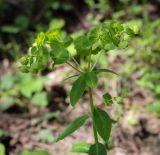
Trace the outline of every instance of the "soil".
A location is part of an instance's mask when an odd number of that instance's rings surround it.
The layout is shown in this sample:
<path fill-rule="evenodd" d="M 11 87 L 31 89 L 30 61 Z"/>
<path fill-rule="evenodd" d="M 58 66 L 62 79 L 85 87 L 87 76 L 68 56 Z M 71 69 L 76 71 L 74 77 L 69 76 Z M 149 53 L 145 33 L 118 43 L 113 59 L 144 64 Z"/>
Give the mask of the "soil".
<path fill-rule="evenodd" d="M 61 71 L 68 72 L 71 70 L 64 66 L 60 67 L 62 68 L 58 68 L 52 73 L 48 74 L 49 80 L 47 83 L 45 88 L 52 97 L 50 105 L 45 109 L 41 109 L 34 107 L 30 105 L 28 108 L 28 112 L 24 113 L 17 113 L 16 109 L 5 112 L 0 112 L 0 129 L 4 130 L 7 134 L 7 136 L 1 140 L 5 145 L 7 149 L 7 155 L 17 155 L 20 151 L 25 150 L 46 149 L 52 155 L 58 154 L 59 155 L 70 155 L 75 154 L 70 152 L 72 143 L 85 141 L 93 143 L 91 123 L 91 119 L 86 123 L 84 127 L 82 127 L 71 136 L 67 138 L 63 141 L 57 143 L 47 144 L 39 142 L 36 138 L 36 134 L 43 129 L 51 129 L 54 136 L 56 137 L 65 127 L 65 126 L 75 118 L 82 114 L 89 112 L 88 102 L 88 98 L 87 91 L 84 95 L 83 100 L 80 101 L 80 104 L 77 104 L 76 108 L 74 109 L 68 104 L 68 100 L 66 90 L 70 89 L 70 82 L 66 83 L 64 88 L 61 86 L 63 78 L 62 79 L 60 75 Z M 124 105 L 122 106 L 115 106 L 106 109 L 103 104 L 99 99 L 103 91 L 103 86 L 94 91 L 94 100 L 97 104 L 99 106 L 109 112 L 112 117 L 119 113 L 121 116 L 119 121 L 114 125 L 112 133 L 112 144 L 109 151 L 108 150 L 108 155 L 160 155 L 160 121 L 155 115 L 148 113 L 144 112 L 144 106 L 148 105 L 151 102 L 153 94 L 147 90 L 137 86 L 134 82 L 135 78 L 137 78 L 137 73 L 135 73 L 128 79 L 131 83 L 130 88 L 132 91 L 132 95 L 123 99 Z M 60 119 L 56 119 L 48 120 L 42 122 L 37 125 L 32 125 L 32 118 L 38 118 L 51 111 L 60 111 Z M 112 77 L 110 81 L 110 87 L 112 94 L 117 94 L 115 84 L 116 78 Z M 134 123 L 128 119 L 133 117 Z M 101 79 L 100 83 L 103 83 L 103 79 Z M 150 95 L 150 98 L 146 97 Z M 54 84 L 52 83 L 54 80 Z"/>

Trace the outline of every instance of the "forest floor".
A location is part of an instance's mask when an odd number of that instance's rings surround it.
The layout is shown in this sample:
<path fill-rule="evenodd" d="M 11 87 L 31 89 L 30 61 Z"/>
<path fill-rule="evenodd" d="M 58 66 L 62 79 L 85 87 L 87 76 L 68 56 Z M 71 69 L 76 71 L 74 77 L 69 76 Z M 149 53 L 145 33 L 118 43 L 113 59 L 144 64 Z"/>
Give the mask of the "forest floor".
<path fill-rule="evenodd" d="M 65 127 L 70 121 L 82 114 L 89 112 L 88 101 L 88 96 L 86 91 L 83 98 L 80 102 L 74 109 L 68 105 L 68 103 L 65 90 L 69 90 L 70 84 L 66 84 L 64 88 L 59 86 L 62 80 L 59 75 L 61 71 L 69 69 L 64 66 L 54 71 L 54 73 L 51 73 L 47 76 L 51 77 L 50 81 L 54 81 L 54 84 L 50 92 L 52 96 L 53 100 L 52 100 L 49 108 L 40 109 L 29 105 L 28 112 L 20 113 L 16 107 L 6 112 L 0 112 L 0 129 L 5 130 L 8 136 L 3 139 L 3 142 L 6 146 L 8 154 L 6 155 L 16 155 L 21 151 L 27 149 L 27 150 L 38 149 L 45 149 L 49 151 L 53 155 L 70 155 L 75 154 L 70 152 L 71 146 L 73 143 L 85 141 L 89 142 L 93 142 L 91 123 L 91 119 L 86 123 L 84 127 L 82 127 L 71 136 L 67 138 L 63 141 L 57 143 L 49 144 L 39 142 L 36 138 L 36 134 L 43 129 L 50 129 L 56 137 Z M 105 109 L 112 115 L 115 113 L 121 115 L 120 120 L 114 126 L 112 132 L 112 137 L 113 137 L 111 149 L 109 151 L 108 155 L 159 155 L 160 151 L 160 120 L 153 114 L 144 112 L 144 107 L 151 102 L 149 96 L 152 96 L 151 92 L 140 87 L 139 87 L 133 82 L 136 75 L 133 74 L 130 78 L 132 93 L 131 97 L 123 99 L 124 105 L 117 108 L 114 105 L 110 108 Z M 59 119 L 55 119 L 47 120 L 42 122 L 37 125 L 32 125 L 33 118 L 38 118 L 46 114 L 50 111 L 56 111 L 60 111 Z M 101 89 L 94 90 L 94 100 L 97 104 L 99 106 L 103 108 L 104 107 L 103 103 L 99 100 L 99 96 L 101 96 Z M 115 78 L 112 78 L 110 82 L 111 86 L 111 90 L 114 94 L 116 88 L 112 81 L 115 82 Z M 59 103 L 64 105 L 59 109 Z M 55 79 L 59 79 L 56 81 L 55 83 Z"/>

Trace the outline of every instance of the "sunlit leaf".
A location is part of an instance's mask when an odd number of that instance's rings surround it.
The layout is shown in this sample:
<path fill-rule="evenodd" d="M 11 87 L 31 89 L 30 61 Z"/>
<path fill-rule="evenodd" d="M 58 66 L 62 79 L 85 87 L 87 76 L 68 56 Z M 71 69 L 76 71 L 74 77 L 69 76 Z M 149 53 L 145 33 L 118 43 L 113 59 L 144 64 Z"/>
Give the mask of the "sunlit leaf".
<path fill-rule="evenodd" d="M 19 155 L 51 155 L 46 151 L 41 150 L 35 151 L 29 151 L 25 150 L 18 154 Z"/>
<path fill-rule="evenodd" d="M 98 143 L 98 148 L 96 144 L 83 143 L 79 143 L 77 144 L 73 144 L 72 147 L 72 152 L 81 153 L 86 153 L 90 155 L 107 155 L 106 149 L 104 145 L 100 143 Z M 97 149 L 99 150 L 96 150 Z"/>
<path fill-rule="evenodd" d="M 4 144 L 0 143 L 0 155 L 6 155 L 6 150 Z"/>
<path fill-rule="evenodd" d="M 80 143 L 76 144 L 73 144 L 72 147 L 72 151 L 71 149 L 72 152 L 81 153 L 89 153 L 90 149 L 92 145 L 93 144 L 85 143 Z"/>
<path fill-rule="evenodd" d="M 37 37 L 36 40 L 36 42 L 39 47 L 43 45 L 44 43 L 45 38 L 45 34 L 42 32 L 40 32 Z"/>
<path fill-rule="evenodd" d="M 38 92 L 35 94 L 34 95 L 31 100 L 32 104 L 33 104 L 40 107 L 46 107 L 48 104 L 48 100 L 47 93 L 45 92 Z"/>

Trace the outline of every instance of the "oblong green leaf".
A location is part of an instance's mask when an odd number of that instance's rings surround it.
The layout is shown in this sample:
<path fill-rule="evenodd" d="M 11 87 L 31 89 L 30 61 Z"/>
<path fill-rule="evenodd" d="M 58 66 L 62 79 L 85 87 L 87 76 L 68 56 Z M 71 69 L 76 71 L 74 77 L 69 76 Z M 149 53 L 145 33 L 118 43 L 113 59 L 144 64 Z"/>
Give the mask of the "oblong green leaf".
<path fill-rule="evenodd" d="M 104 111 L 101 109 L 97 107 L 94 109 L 93 119 L 94 123 L 94 124 L 99 134 L 106 143 L 107 143 L 110 136 L 112 125 L 112 120 L 108 114 Z"/>
<path fill-rule="evenodd" d="M 77 52 L 79 54 L 83 56 L 88 56 L 90 54 L 91 48 L 91 44 L 86 36 L 81 36 L 79 37 L 74 41 L 74 45 Z"/>
<path fill-rule="evenodd" d="M 55 64 L 59 64 L 66 63 L 68 60 L 69 59 L 69 55 L 68 51 L 64 48 L 53 48 L 50 54 L 52 59 L 53 59 L 53 60 Z"/>
<path fill-rule="evenodd" d="M 81 153 L 89 153 L 90 149 L 92 145 L 93 144 L 85 143 L 80 143 L 76 144 L 73 144 L 72 147 L 72 151 L 71 149 L 72 152 Z"/>
<path fill-rule="evenodd" d="M 107 153 L 106 149 L 104 145 L 100 143 L 98 143 L 98 147 L 97 148 L 96 144 L 84 143 L 79 143 L 77 144 L 73 144 L 72 147 L 72 152 L 81 153 L 86 153 L 90 155 L 107 155 Z M 99 150 L 96 150 L 97 149 Z"/>
<path fill-rule="evenodd" d="M 85 78 L 87 86 L 91 88 L 93 88 L 97 86 L 98 80 L 97 75 L 93 72 L 89 72 L 85 74 Z"/>
<path fill-rule="evenodd" d="M 97 144 L 95 144 L 91 146 L 89 151 L 89 155 L 107 155 L 107 153 L 106 149 L 104 145 L 100 143 L 98 143 L 98 147 L 95 145 Z M 96 150 L 97 149 L 99 150 Z"/>
<path fill-rule="evenodd" d="M 113 102 L 112 97 L 109 93 L 105 93 L 103 96 L 104 103 L 109 106 L 111 106 Z"/>
<path fill-rule="evenodd" d="M 18 154 L 21 155 L 51 155 L 46 151 L 42 150 L 34 151 L 29 151 L 25 150 L 20 153 Z"/>
<path fill-rule="evenodd" d="M 102 72 L 107 73 L 112 73 L 116 75 L 119 75 L 117 73 L 109 69 L 96 69 L 92 72 L 95 72 L 97 74 Z"/>
<path fill-rule="evenodd" d="M 84 92 L 86 85 L 85 79 L 84 75 L 83 75 L 79 77 L 73 84 L 70 94 L 70 102 L 72 106 L 74 106 L 82 96 Z"/>
<path fill-rule="evenodd" d="M 68 125 L 64 131 L 58 136 L 57 141 L 61 140 L 65 138 L 70 135 L 83 125 L 88 117 L 88 115 L 85 115 L 81 116 L 74 120 L 72 123 Z"/>

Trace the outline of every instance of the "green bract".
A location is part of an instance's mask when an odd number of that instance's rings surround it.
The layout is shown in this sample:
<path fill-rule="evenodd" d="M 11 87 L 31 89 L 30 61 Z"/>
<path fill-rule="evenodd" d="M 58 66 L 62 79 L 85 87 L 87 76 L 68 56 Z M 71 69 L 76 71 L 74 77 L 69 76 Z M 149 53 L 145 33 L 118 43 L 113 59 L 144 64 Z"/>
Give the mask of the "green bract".
<path fill-rule="evenodd" d="M 65 32 L 59 29 L 57 29 L 49 30 L 48 32 L 44 33 L 43 32 L 39 33 L 33 45 L 29 50 L 28 55 L 25 56 L 20 59 L 21 67 L 20 66 L 21 71 L 26 73 L 29 72 L 35 73 L 43 69 L 48 66 L 48 63 L 52 60 L 54 64 L 60 64 L 65 63 L 70 60 L 69 53 L 71 52 L 66 49 L 70 44 L 74 43 L 75 50 L 77 51 L 77 55 L 84 57 L 104 51 L 106 52 L 112 49 L 117 48 L 124 48 L 128 45 L 130 37 L 134 35 L 134 32 L 130 27 L 124 26 L 118 21 L 108 21 L 92 29 L 85 34 L 74 39 L 74 40 Z"/>
<path fill-rule="evenodd" d="M 67 62 L 69 58 L 69 54 L 67 50 L 64 48 L 53 48 L 51 52 L 50 51 L 50 55 L 53 60 L 55 64 L 61 64 Z"/>
<path fill-rule="evenodd" d="M 81 55 L 82 56 L 88 56 L 90 54 L 91 50 L 91 44 L 86 36 L 81 36 L 77 38 L 74 42 L 75 48 L 77 52 L 77 54 Z"/>
<path fill-rule="evenodd" d="M 91 144 L 83 143 L 73 145 L 72 152 L 87 153 L 90 155 L 106 155 L 107 153 L 106 146 L 108 142 L 111 132 L 112 124 L 113 121 L 108 114 L 108 113 L 94 105 L 93 93 L 93 89 L 97 87 L 98 83 L 98 79 L 101 74 L 99 73 L 110 73 L 116 75 L 118 74 L 110 69 L 102 68 L 96 68 L 98 60 L 96 62 L 92 62 L 92 55 L 98 54 L 100 56 L 102 52 L 106 53 L 110 50 L 118 48 L 124 48 L 128 46 L 130 38 L 134 35 L 134 31 L 129 26 L 121 24 L 119 21 L 108 21 L 98 26 L 93 28 L 86 33 L 78 37 L 73 39 L 63 31 L 59 29 L 54 29 L 49 31 L 45 33 L 41 32 L 29 50 L 28 54 L 20 59 L 21 67 L 20 65 L 20 70 L 25 73 L 30 72 L 35 73 L 44 69 L 51 65 L 59 65 L 65 63 L 74 69 L 78 73 L 75 73 L 69 77 L 66 78 L 66 80 L 73 78 L 76 78 L 71 88 L 70 97 L 70 105 L 75 106 L 83 95 L 86 89 L 89 93 L 90 106 L 91 114 L 86 114 L 77 118 L 76 120 L 71 123 L 57 139 L 57 141 L 61 140 L 65 138 L 70 135 L 83 125 L 89 116 L 92 118 L 94 135 L 95 140 L 95 144 Z M 41 106 L 45 106 L 46 104 L 45 100 L 46 96 L 45 92 L 36 95 L 33 99 L 34 103 L 41 102 Z M 109 93 L 103 94 L 103 99 L 106 105 L 111 105 L 113 102 L 112 97 Z M 71 46 L 75 48 L 76 54 L 76 58 L 79 58 L 78 61 L 72 56 L 74 54 L 69 50 Z M 85 61 L 85 65 L 82 66 L 79 59 L 83 59 Z M 99 143 L 99 136 L 104 140 L 104 144 Z"/>
<path fill-rule="evenodd" d="M 95 88 L 97 86 L 98 80 L 97 75 L 93 72 L 89 72 L 85 74 L 85 78 L 87 86 L 91 88 Z"/>

